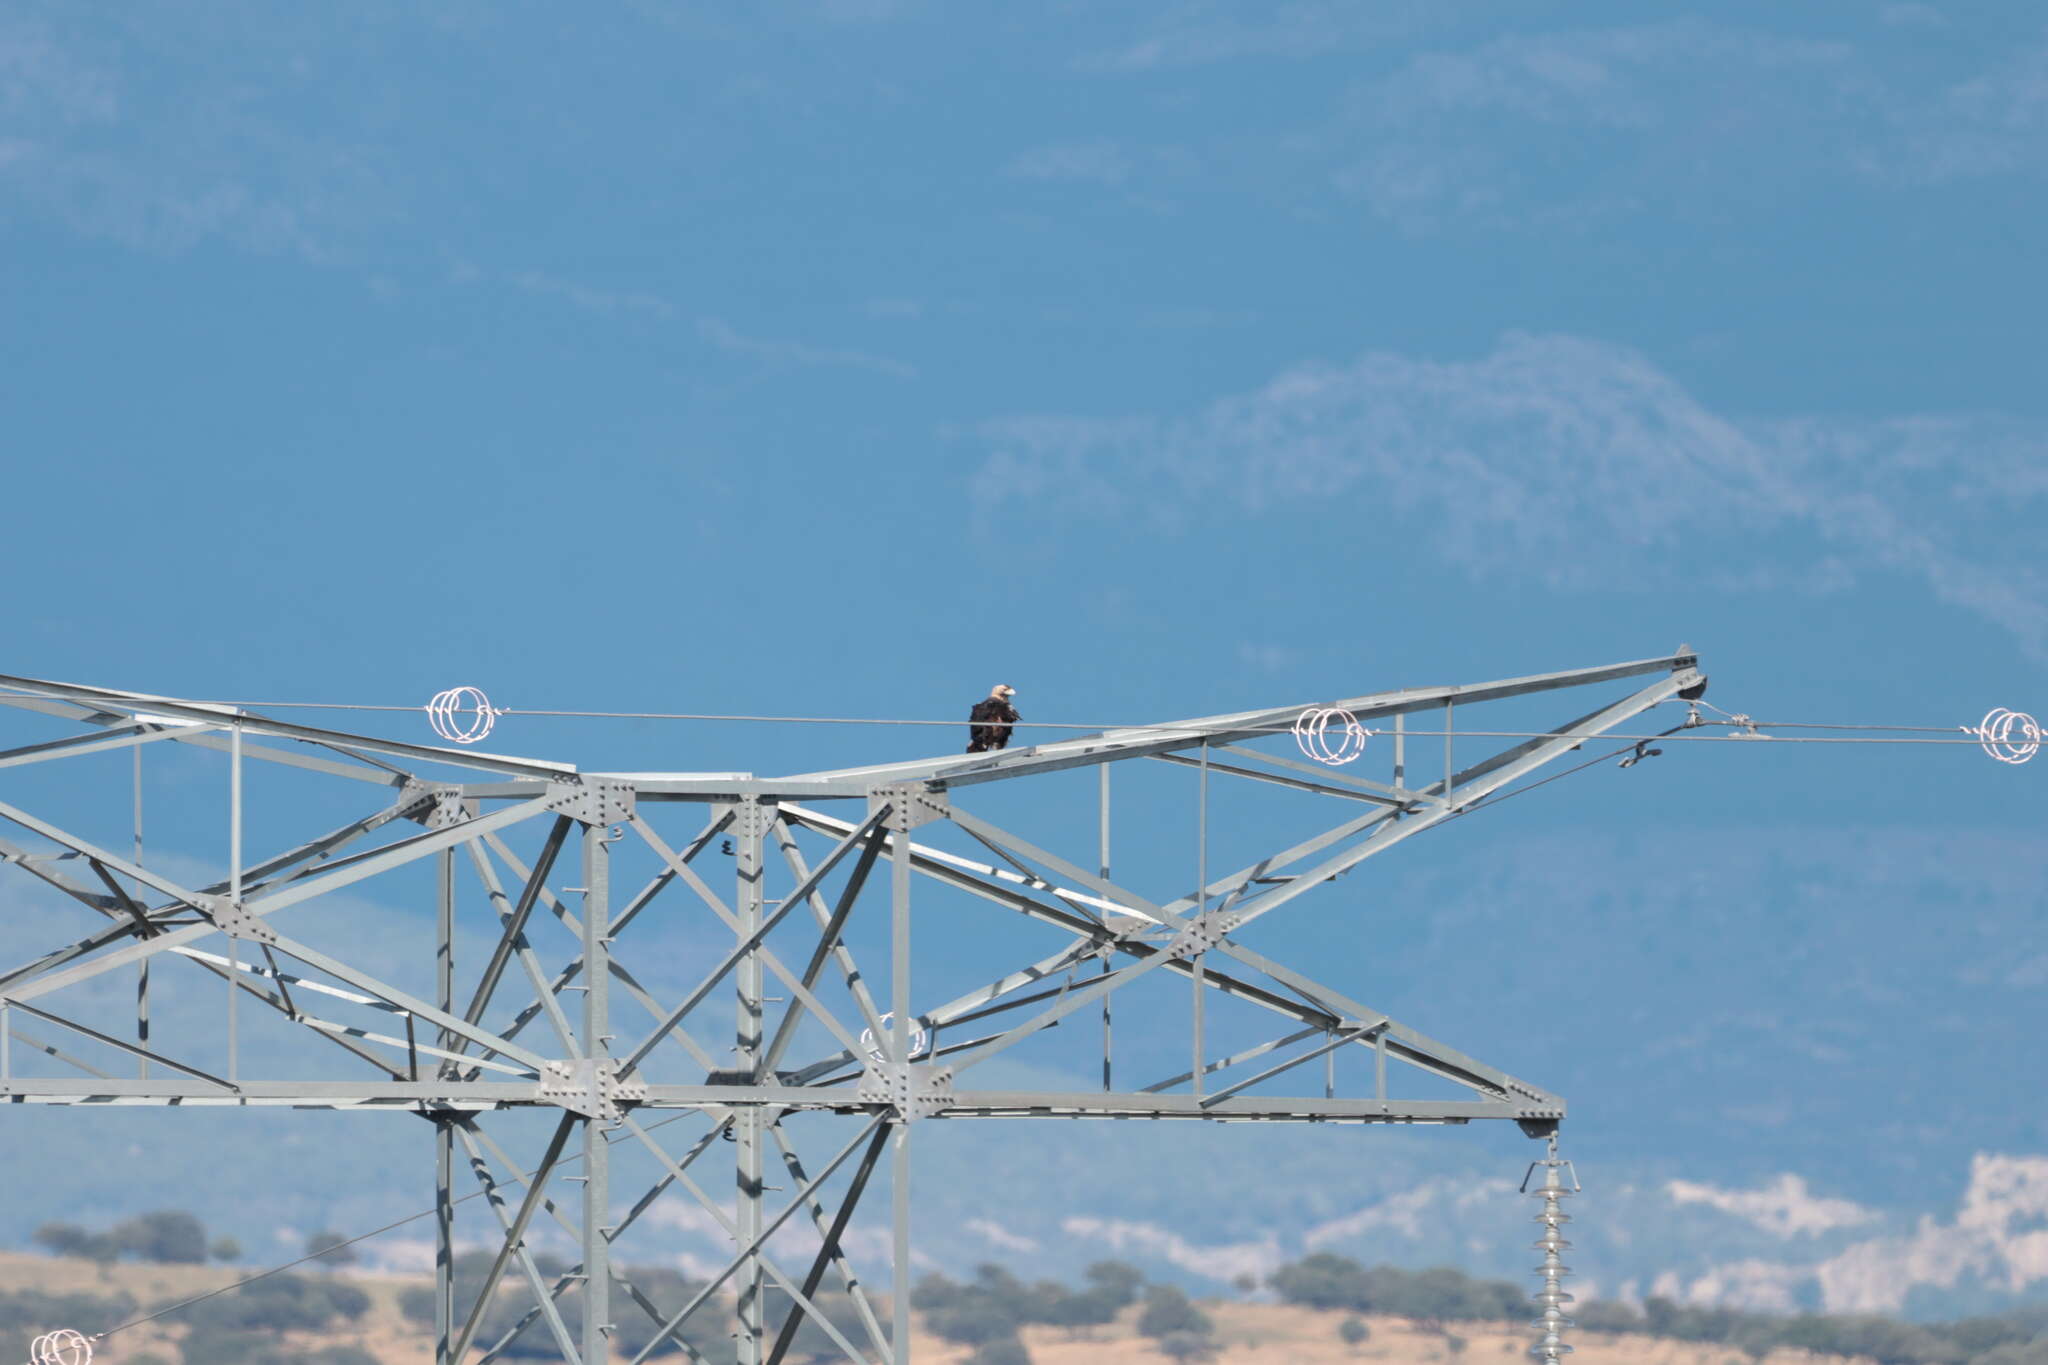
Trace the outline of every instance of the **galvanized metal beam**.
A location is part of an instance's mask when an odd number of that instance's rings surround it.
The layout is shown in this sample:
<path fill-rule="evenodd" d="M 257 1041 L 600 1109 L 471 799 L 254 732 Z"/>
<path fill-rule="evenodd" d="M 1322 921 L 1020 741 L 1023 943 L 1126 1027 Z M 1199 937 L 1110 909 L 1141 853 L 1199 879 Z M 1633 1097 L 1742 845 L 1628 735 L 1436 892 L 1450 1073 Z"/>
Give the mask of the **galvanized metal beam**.
<path fill-rule="evenodd" d="M 653 1352 L 717 1296 L 731 1292 L 744 1365 L 780 1365 L 807 1317 L 851 1360 L 909 1361 L 911 1128 L 924 1119 L 998 1118 L 1434 1124 L 1508 1119 L 1539 1128 L 1564 1116 L 1563 1100 L 1396 1021 L 1234 936 L 1389 849 L 1497 796 L 1630 717 L 1704 684 L 1692 653 L 1655 658 L 1472 685 L 1381 691 L 1331 702 L 1395 732 L 1393 781 L 1381 783 L 1249 746 L 1288 728 L 1301 707 L 1270 708 L 1122 729 L 1005 751 L 773 777 L 741 773 L 579 773 L 572 765 L 346 734 L 205 703 L 0 675 L 0 706 L 90 731 L 0 750 L 0 771 L 169 740 L 309 773 L 398 789 L 382 809 L 249 866 L 239 853 L 240 802 L 232 803 L 230 876 L 195 889 L 0 798 L 0 815 L 60 849 L 47 855 L 0 841 L 0 863 L 36 877 L 105 922 L 0 976 L 0 1103 L 399 1109 L 435 1121 L 436 1365 L 495 1358 L 528 1323 L 544 1320 L 560 1359 L 591 1365 L 610 1358 L 614 1288 L 658 1324 Z M 47 997 L 165 953 L 188 958 L 268 1008 L 377 1069 L 365 1078 L 216 1076 L 160 1050 L 79 1024 Z M 1211 775 L 1346 803 L 1350 812 L 1329 827 L 1217 877 L 1207 870 L 1207 799 L 1198 804 L 1194 886 L 1162 900 L 1110 875 L 1108 765 L 1135 758 L 1196 768 L 1206 795 Z M 275 926 L 270 916 L 431 860 L 436 876 L 431 1003 Z M 911 971 L 920 879 L 1058 929 L 1064 943 L 1026 963 L 991 962 L 987 986 L 921 1008 Z M 663 1312 L 610 1265 L 616 1236 L 677 1191 L 704 1204 L 734 1240 L 730 1263 L 679 1315 Z M 1117 992 L 1159 970 L 1194 982 L 1188 1070 L 1133 1091 L 1112 1088 L 1108 1005 Z M 1068 856 L 958 806 L 971 787 L 1089 766 L 1101 768 L 1100 848 Z M 956 1076 L 1097 1004 L 1102 1008 L 1102 1088 L 1072 1092 L 960 1087 Z M 629 926 L 675 910 L 664 896 L 680 883 L 728 935 L 708 973 L 673 1006 L 655 999 L 629 970 Z M 1624 696 L 1516 744 L 1457 729 L 1481 703 L 1654 676 Z M 463 1147 L 499 1226 L 486 1292 L 458 1318 L 452 1271 L 457 1238 L 451 1167 Z M 887 1329 L 844 1254 L 849 1218 L 887 1153 L 891 1172 L 892 1301 Z M 1206 1056 L 1204 1003 L 1214 994 L 1286 1020 L 1279 1036 L 1215 1059 Z M 17 1008 L 174 1074 L 114 1077 L 15 1028 Z M 520 1108 L 559 1116 L 541 1167 L 522 1175 L 475 1118 Z M 497 930 L 494 947 L 460 971 L 455 956 L 456 858 L 469 859 Z M 795 1112 L 858 1116 L 861 1131 L 814 1175 L 784 1139 L 781 1118 Z M 1289 1094 L 1315 1060 L 1366 1047 L 1375 1077 L 1368 1095 Z M 655 1152 L 661 1176 L 613 1222 L 610 1146 L 630 1136 Z M 653 878 L 615 909 L 611 897 L 612 827 L 629 828 L 659 863 Z M 517 1264 L 535 1298 L 523 1320 L 494 1344 L 475 1340 L 496 1285 Z M 543 1277 L 525 1239 L 541 1210 L 582 1243 L 574 1271 Z M 1408 716 L 1442 714 L 1445 772 L 1426 785 L 1408 777 Z M 650 1136 L 636 1110 L 701 1111 L 711 1128 L 679 1159 Z M 847 945 L 856 916 L 886 907 L 887 982 L 869 982 Z M 734 993 L 734 1060 L 717 1064 L 689 1031 L 727 985 Z M 687 1172 L 724 1134 L 734 1141 L 735 1196 L 729 1211 Z M 799 1282 L 768 1253 L 775 1231 L 804 1214 L 821 1240 Z M 677 849 L 656 831 L 641 802 L 707 804 L 703 828 Z M 1463 1099 L 1414 1100 L 1387 1093 L 1386 1058 L 1460 1086 Z M 816 1293 L 835 1271 L 857 1307 L 864 1346 L 818 1312 Z M 582 905 L 573 908 L 547 884 L 572 832 L 582 847 Z M 309 992 L 394 1019 L 388 1034 L 307 1012 Z M 735 893 L 715 891 L 694 861 L 717 838 L 734 842 Z M 643 1076 L 659 1044 L 672 1038 L 702 1076 L 674 1085 Z M 529 926 L 543 908 L 577 939 L 566 963 L 544 961 Z M 502 1030 L 484 1025 L 515 962 L 531 993 Z M 615 981 L 653 1023 L 616 1053 Z M 551 832 L 531 862 L 515 854 L 503 833 L 547 814 Z M 808 1020 L 841 1046 L 836 1055 L 785 1064 Z M 581 1217 L 545 1192 L 553 1174 L 581 1161 Z M 774 1212 L 765 1201 L 768 1154 L 778 1151 L 796 1194 Z M 481 780 L 423 783 L 399 764 L 481 771 Z M 390 822 L 410 816 L 424 831 L 343 854 Z M 764 1295 L 774 1285 L 789 1293 L 793 1312 L 770 1334 Z M 834 1212 L 821 1191 L 850 1162 L 853 1175 Z M 864 806 L 842 818 L 801 803 L 852 799 Z M 772 1031 L 765 1013 L 772 981 L 789 997 Z M 517 1037 L 544 1014 L 554 1035 L 546 1044 Z M 195 940 L 226 930 L 227 956 L 200 951 Z M 988 850 L 972 858 L 938 845 L 940 836 Z M 915 842 L 911 830 L 931 822 L 946 833 Z M 561 1001 L 583 990 L 580 1025 Z M 275 953 L 306 964 L 306 974 L 280 970 Z M 563 1309 L 580 1283 L 582 1321 Z M 813 861 L 798 839 L 828 841 Z"/>

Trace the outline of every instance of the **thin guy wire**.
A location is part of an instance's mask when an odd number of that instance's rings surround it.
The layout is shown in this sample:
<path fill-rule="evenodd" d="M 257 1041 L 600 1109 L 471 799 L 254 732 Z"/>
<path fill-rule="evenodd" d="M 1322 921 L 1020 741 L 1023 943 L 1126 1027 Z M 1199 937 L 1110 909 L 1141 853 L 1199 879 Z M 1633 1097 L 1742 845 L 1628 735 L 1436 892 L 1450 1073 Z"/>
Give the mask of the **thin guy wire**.
<path fill-rule="evenodd" d="M 494 707 L 495 716 L 508 716 L 856 726 L 955 727 L 969 722 L 959 719 L 942 719 L 717 713 L 671 713 Z M 1963 726 L 1905 726 L 1844 723 L 1751 721 L 1738 722 L 1754 729 L 1821 729 L 1861 732 L 1901 732 L 1942 738 L 1865 738 L 1854 736 L 1768 736 L 1776 743 L 1980 745 Z M 1208 733 L 1223 728 L 1242 733 L 1291 734 L 1294 723 L 1236 727 L 1174 723 L 1085 723 L 1019 721 L 1006 723 L 1013 729 L 1052 729 L 1093 733 L 1133 731 Z M 239 702 L 209 701 L 192 704 L 261 710 L 300 709 L 400 713 L 417 713 L 423 708 L 411 705 L 261 701 Z M 1412 737 L 1441 737 L 1447 733 L 1469 738 L 1547 738 L 1559 734 L 1555 731 L 1511 730 L 1436 730 L 1409 728 L 1405 732 Z M 1678 742 L 1755 742 L 1754 735 L 1618 735 L 1608 732 L 1598 737 L 1630 740 L 1668 738 Z M 1709 724 L 1738 724 L 1733 719 Z"/>

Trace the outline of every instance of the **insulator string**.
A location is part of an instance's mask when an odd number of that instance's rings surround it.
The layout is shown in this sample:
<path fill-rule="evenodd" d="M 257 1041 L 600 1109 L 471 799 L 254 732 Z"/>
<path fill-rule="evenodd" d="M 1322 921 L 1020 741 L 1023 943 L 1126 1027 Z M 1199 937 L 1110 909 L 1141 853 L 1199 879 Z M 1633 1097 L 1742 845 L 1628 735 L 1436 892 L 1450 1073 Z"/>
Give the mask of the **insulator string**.
<path fill-rule="evenodd" d="M 1563 1281 L 1571 1273 L 1561 1256 L 1572 1244 L 1563 1237 L 1563 1228 L 1573 1220 L 1562 1210 L 1561 1201 L 1579 1192 L 1580 1187 L 1571 1163 L 1558 1157 L 1556 1138 L 1552 1135 L 1547 1157 L 1531 1164 L 1522 1185 L 1522 1192 L 1543 1201 L 1535 1220 L 1543 1226 L 1543 1233 L 1532 1246 L 1543 1253 L 1542 1263 L 1533 1269 L 1543 1282 L 1533 1298 L 1540 1312 L 1532 1324 L 1539 1334 L 1530 1354 L 1539 1361 L 1557 1362 L 1574 1350 L 1563 1339 L 1564 1330 L 1574 1324 L 1565 1310 L 1575 1297 L 1563 1289 Z"/>

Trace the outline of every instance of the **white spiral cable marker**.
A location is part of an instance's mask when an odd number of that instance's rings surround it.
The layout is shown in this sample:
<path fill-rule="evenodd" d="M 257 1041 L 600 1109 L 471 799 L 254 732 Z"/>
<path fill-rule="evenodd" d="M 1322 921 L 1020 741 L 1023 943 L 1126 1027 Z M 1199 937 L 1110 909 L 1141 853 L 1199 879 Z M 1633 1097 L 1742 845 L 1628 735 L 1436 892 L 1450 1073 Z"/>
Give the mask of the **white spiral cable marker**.
<path fill-rule="evenodd" d="M 1986 754 L 1997 761 L 2015 766 L 2026 763 L 2039 751 L 2043 737 L 2041 727 L 2032 715 L 1997 706 L 1988 712 L 1976 727 L 1964 727 L 1966 732 L 1975 736 Z"/>
<path fill-rule="evenodd" d="M 877 1042 L 873 1028 L 862 1030 L 860 1041 L 870 1060 L 878 1064 L 885 1063 L 890 1059 L 888 1050 Z M 909 1057 L 914 1058 L 926 1052 L 929 1046 L 929 1035 L 922 1026 L 915 1026 L 910 1036 Z M 879 1020 L 886 1034 L 893 1034 L 893 1012 L 881 1015 Z"/>
<path fill-rule="evenodd" d="M 61 1329 L 35 1337 L 30 1348 L 32 1365 L 89 1365 L 94 1355 L 91 1340 L 72 1329 Z"/>
<path fill-rule="evenodd" d="M 487 696 L 477 687 L 461 686 L 439 692 L 424 708 L 431 728 L 442 739 L 459 744 L 472 744 L 489 735 L 501 710 L 493 708 Z"/>
<path fill-rule="evenodd" d="M 1303 711 L 1293 726 L 1293 733 L 1299 748 L 1305 756 L 1329 766 L 1339 766 L 1350 763 L 1361 755 L 1372 732 L 1359 724 L 1354 715 L 1344 709 L 1310 707 Z"/>

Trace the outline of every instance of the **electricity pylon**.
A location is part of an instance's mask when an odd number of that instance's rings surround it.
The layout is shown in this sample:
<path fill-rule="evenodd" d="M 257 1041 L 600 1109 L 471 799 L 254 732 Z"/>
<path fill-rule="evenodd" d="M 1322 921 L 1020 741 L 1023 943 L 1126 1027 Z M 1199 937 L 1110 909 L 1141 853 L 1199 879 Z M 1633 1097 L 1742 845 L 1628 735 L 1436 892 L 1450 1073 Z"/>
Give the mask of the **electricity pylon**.
<path fill-rule="evenodd" d="M 732 1333 L 743 1365 L 781 1362 L 806 1320 L 852 1361 L 908 1362 L 911 1140 L 920 1122 L 980 1118 L 1440 1124 L 1499 1118 L 1549 1136 L 1566 1113 L 1561 1097 L 1451 1048 L 1247 942 L 1251 925 L 1275 954 L 1288 944 L 1276 915 L 1389 849 L 1461 815 L 1660 703 L 1703 689 L 1695 655 L 1474 684 L 1411 688 L 1323 702 L 1375 730 L 1392 768 L 1380 781 L 1290 754 L 1299 705 L 1123 729 L 1002 751 L 766 778 L 743 774 L 617 773 L 319 729 L 220 705 L 0 675 L 0 702 L 65 733 L 0 753 L 0 815 L 24 842 L 0 838 L 0 860 L 73 902 L 88 930 L 0 972 L 0 1094 L 7 1102 L 399 1110 L 432 1122 L 437 1185 L 436 1365 L 492 1359 L 529 1326 L 547 1332 L 565 1362 L 609 1361 L 621 1317 L 645 1316 L 632 1359 Z M 191 886 L 119 847 L 124 794 L 114 788 L 80 829 L 16 805 L 28 776 L 161 742 L 218 756 L 228 770 L 226 874 Z M 1110 772 L 1119 765 L 1190 772 L 1199 786 L 1200 851 L 1194 878 L 1147 891 L 1110 871 Z M 1208 867 L 1210 789 L 1342 806 L 1342 819 L 1212 877 Z M 626 1249 L 662 1235 L 649 1211 L 675 1199 L 701 1206 L 731 1253 L 684 1301 L 661 1302 L 630 1279 Z M 1088 854 L 1058 853 L 986 813 L 1021 784 L 1072 783 L 1093 769 L 1096 789 L 1056 803 L 1063 823 L 1099 823 Z M 172 1041 L 150 1036 L 151 970 L 224 982 L 218 1032 Z M 1472 708 L 1625 682 L 1630 689 L 1563 724 L 1507 740 L 1471 722 Z M 415 909 L 416 943 L 377 946 L 410 965 L 405 985 L 364 969 L 344 889 Z M 869 1297 L 846 1252 L 852 1211 L 883 1171 L 892 1202 L 888 1301 Z M 473 1302 L 456 1300 L 456 1170 L 465 1164 L 491 1212 L 492 1264 Z M 994 1059 L 1078 1044 L 1101 1064 L 1065 1090 L 978 1086 Z M 1141 1085 L 1117 1084 L 1113 999 L 1136 1001 L 1146 1046 L 1176 1037 L 1188 1068 Z M 244 829 L 299 826 L 317 788 L 344 789 L 359 813 L 333 829 L 244 858 Z M 943 963 L 913 953 L 918 928 L 973 912 L 1018 918 L 1041 938 L 1020 957 L 1007 936 L 947 932 Z M 289 1075 L 244 1075 L 240 1049 L 262 1029 L 289 1036 Z M 545 1218 L 581 1251 L 572 1269 L 547 1275 L 533 1247 Z M 487 1334 L 486 1314 L 509 1274 L 531 1291 L 523 1319 Z M 135 973 L 134 1021 L 105 1018 L 108 973 Z M 724 1150 L 735 1186 L 723 1199 L 699 1182 Z M 651 1180 L 630 1204 L 613 1180 L 632 1169 Z M 656 991 L 677 969 L 680 939 L 686 990 Z M 245 775 L 261 768 L 262 800 L 245 796 Z M 686 1143 L 654 1130 L 688 1122 Z"/>

